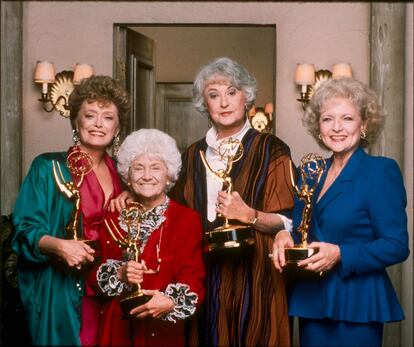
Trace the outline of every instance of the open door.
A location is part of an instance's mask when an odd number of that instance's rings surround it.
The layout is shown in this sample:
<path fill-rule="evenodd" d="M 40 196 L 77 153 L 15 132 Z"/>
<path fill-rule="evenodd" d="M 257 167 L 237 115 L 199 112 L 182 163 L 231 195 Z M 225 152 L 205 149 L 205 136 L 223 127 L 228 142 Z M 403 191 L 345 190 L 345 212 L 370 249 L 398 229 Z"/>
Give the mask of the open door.
<path fill-rule="evenodd" d="M 182 152 L 194 142 L 205 136 L 205 134 L 208 129 L 208 122 L 207 117 L 201 115 L 194 107 L 192 101 L 192 83 L 157 83 L 156 88 L 156 108 L 155 127 L 167 133 L 177 141 L 178 148 Z"/>
<path fill-rule="evenodd" d="M 220 56 L 229 56 L 247 65 L 261 86 L 259 106 L 263 106 L 270 101 L 274 103 L 276 70 L 275 65 L 275 26 L 259 25 L 209 25 L 205 26 L 193 25 L 150 25 L 114 24 L 114 74 L 127 88 L 131 95 L 132 103 L 132 114 L 127 126 L 125 134 L 143 127 L 153 127 L 161 130 L 174 137 L 181 151 L 187 148 L 190 144 L 203 137 L 208 129 L 208 120 L 196 111 L 192 103 L 192 82 L 197 70 L 210 59 Z M 257 52 L 250 48 L 256 45 L 259 37 L 269 49 L 258 58 Z M 157 66 L 157 75 L 155 75 L 155 59 Z M 170 45 L 172 36 L 175 44 Z M 191 59 L 187 58 L 191 53 Z M 199 39 L 200 34 L 203 40 Z"/>
<path fill-rule="evenodd" d="M 141 128 L 150 128 L 154 127 L 155 111 L 155 42 L 150 38 L 123 26 L 119 26 L 115 28 L 115 45 L 114 54 L 115 68 L 114 75 L 127 89 L 131 97 L 131 113 L 124 130 L 126 135 Z"/>

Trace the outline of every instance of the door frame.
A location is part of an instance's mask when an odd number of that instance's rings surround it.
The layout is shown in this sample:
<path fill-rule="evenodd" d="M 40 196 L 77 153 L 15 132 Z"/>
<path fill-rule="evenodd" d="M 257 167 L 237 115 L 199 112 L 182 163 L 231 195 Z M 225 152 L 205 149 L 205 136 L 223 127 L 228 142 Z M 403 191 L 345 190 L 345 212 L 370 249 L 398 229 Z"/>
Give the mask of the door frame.
<path fill-rule="evenodd" d="M 199 27 L 221 27 L 225 28 L 238 27 L 273 27 L 275 36 L 273 42 L 276 42 L 276 24 L 256 24 L 234 23 L 226 24 L 228 23 L 176 23 L 172 24 L 164 23 L 114 23 L 113 40 L 114 38 L 113 63 L 113 75 L 123 86 L 127 88 L 127 68 L 125 59 L 126 55 L 125 50 L 127 44 L 126 39 L 126 30 L 135 27 L 161 27 L 165 28 L 172 27 L 188 27 L 189 29 Z M 272 98 L 271 102 L 275 105 L 275 109 L 277 109 L 276 100 L 276 68 L 277 60 L 276 43 L 273 46 L 273 58 L 274 56 L 272 67 L 272 90 L 271 92 Z M 274 119 L 272 133 L 276 135 L 276 122 Z M 133 119 L 128 119 L 127 124 L 133 124 Z M 163 81 L 157 81 L 155 78 L 155 85 L 158 83 L 166 83 Z M 272 117 L 276 118 L 276 113 L 274 113 Z M 153 122 L 154 126 L 157 123 Z M 155 95 L 154 100 L 157 99 Z"/>

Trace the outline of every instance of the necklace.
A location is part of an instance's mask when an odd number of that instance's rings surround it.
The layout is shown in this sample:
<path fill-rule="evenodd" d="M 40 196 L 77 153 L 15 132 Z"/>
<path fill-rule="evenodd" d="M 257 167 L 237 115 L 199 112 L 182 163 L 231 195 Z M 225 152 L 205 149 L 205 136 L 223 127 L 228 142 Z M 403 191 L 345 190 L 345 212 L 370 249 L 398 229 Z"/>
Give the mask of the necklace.
<path fill-rule="evenodd" d="M 161 260 L 160 254 L 162 237 L 164 226 L 162 223 L 160 231 L 160 236 L 158 242 L 156 246 L 156 251 L 157 267 L 154 271 L 154 269 L 148 269 L 144 272 L 147 274 L 154 274 L 159 273 L 162 259 Z"/>

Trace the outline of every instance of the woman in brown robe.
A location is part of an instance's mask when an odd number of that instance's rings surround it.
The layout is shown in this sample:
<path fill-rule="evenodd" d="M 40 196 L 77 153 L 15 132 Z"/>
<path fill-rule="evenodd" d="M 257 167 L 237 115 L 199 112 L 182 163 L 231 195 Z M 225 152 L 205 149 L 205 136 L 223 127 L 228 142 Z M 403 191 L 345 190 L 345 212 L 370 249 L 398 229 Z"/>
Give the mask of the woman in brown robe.
<path fill-rule="evenodd" d="M 290 211 L 294 205 L 289 173 L 290 151 L 288 146 L 274 135 L 261 133 L 252 128 L 247 118 L 247 112 L 256 99 L 256 81 L 243 66 L 228 58 L 219 58 L 204 66 L 198 73 L 194 82 L 194 105 L 203 114 L 208 117 L 212 125 L 204 138 L 191 145 L 183 154 L 183 167 L 178 181 L 171 195 L 180 202 L 196 210 L 201 214 L 204 232 L 208 232 L 223 224 L 223 216 L 232 222 L 249 225 L 254 229 L 254 244 L 250 246 L 206 252 L 207 275 L 205 304 L 191 330 L 189 344 L 205 346 L 290 346 L 290 334 L 284 278 L 274 268 L 268 255 L 272 248 L 273 239 L 278 230 L 291 228 Z M 222 183 L 207 171 L 200 154 L 201 150 L 212 171 L 223 172 L 227 163 L 220 158 L 218 150 L 220 142 L 231 137 L 241 142 L 244 149 L 241 159 L 234 163 L 230 172 L 233 192 L 224 191 Z"/>

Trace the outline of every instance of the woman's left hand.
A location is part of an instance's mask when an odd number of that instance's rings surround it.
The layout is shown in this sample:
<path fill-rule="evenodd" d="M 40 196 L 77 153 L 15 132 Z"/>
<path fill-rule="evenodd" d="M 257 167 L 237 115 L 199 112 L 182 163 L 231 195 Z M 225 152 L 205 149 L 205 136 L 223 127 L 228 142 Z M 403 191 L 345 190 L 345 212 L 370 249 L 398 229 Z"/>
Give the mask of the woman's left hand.
<path fill-rule="evenodd" d="M 147 303 L 134 308 L 129 313 L 137 318 L 147 318 L 145 317 L 161 318 L 173 310 L 175 305 L 171 298 L 168 297 L 158 290 L 141 290 L 145 295 L 152 296 L 152 297 Z"/>
<path fill-rule="evenodd" d="M 135 284 L 139 284 L 143 282 L 143 276 L 146 270 L 145 262 L 143 262 L 143 261 L 139 263 L 135 261 L 131 260 L 127 262 L 118 270 L 118 276 L 123 282 L 128 283 Z"/>
<path fill-rule="evenodd" d="M 299 262 L 297 265 L 308 270 L 321 273 L 329 270 L 333 268 L 340 260 L 340 249 L 338 245 L 329 243 L 321 242 L 313 242 L 307 245 L 310 248 L 316 248 L 320 250 L 317 253 L 310 257 L 306 259 Z"/>
<path fill-rule="evenodd" d="M 251 218 L 249 218 L 252 214 L 252 210 L 243 200 L 240 196 L 238 192 L 234 191 L 230 194 L 224 191 L 219 191 L 218 194 L 216 212 L 225 217 L 229 219 L 236 219 L 244 223 L 248 224 Z M 254 216 L 254 210 L 253 213 Z"/>

